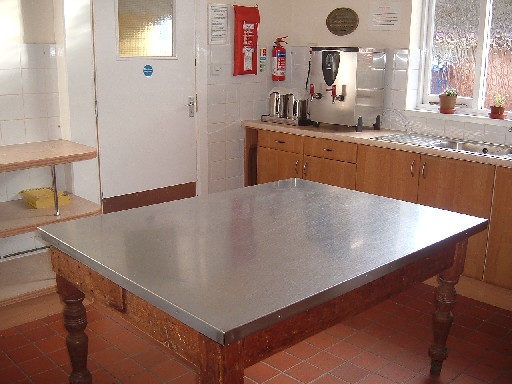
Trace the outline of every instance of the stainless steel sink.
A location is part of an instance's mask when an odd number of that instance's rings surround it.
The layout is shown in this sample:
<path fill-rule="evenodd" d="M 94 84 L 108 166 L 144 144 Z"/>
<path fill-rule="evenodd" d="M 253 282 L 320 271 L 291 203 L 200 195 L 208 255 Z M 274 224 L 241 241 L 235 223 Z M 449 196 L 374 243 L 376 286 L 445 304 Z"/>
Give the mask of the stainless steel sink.
<path fill-rule="evenodd" d="M 429 147 L 455 151 L 462 152 L 476 153 L 485 155 L 510 157 L 512 160 L 512 147 L 504 145 L 465 140 L 459 140 L 433 136 L 408 133 L 402 133 L 404 134 L 399 134 L 376 137 L 373 139 L 380 141 L 385 141 Z"/>

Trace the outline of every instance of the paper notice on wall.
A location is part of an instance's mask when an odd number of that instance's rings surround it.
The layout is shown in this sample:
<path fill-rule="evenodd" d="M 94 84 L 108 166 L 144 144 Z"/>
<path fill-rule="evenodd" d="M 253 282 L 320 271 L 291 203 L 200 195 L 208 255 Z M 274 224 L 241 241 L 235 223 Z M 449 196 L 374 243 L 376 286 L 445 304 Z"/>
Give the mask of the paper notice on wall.
<path fill-rule="evenodd" d="M 209 4 L 208 15 L 208 24 L 209 40 L 209 44 L 217 44 L 219 45 L 228 43 L 228 6 L 223 4 Z"/>
<path fill-rule="evenodd" d="M 369 30 L 377 30 L 386 31 L 400 30 L 401 8 L 400 3 L 395 1 L 371 1 L 369 7 Z"/>

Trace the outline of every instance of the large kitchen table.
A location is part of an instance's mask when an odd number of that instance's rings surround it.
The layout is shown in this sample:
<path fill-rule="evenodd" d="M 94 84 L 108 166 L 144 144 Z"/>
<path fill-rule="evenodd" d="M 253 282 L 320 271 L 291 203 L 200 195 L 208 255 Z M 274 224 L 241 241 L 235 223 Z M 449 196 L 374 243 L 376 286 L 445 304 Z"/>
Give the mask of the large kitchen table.
<path fill-rule="evenodd" d="M 86 366 L 87 357 L 86 312 L 82 302 L 84 295 L 90 295 L 118 310 L 121 315 L 195 366 L 201 383 L 243 383 L 244 368 L 335 324 L 345 317 L 359 312 L 418 282 L 439 274 L 433 319 L 434 337 L 429 351 L 432 375 L 439 375 L 443 360 L 447 357 L 446 341 L 453 317 L 451 311 L 455 303 L 455 285 L 463 268 L 468 237 L 486 228 L 488 220 L 298 179 L 282 181 L 46 226 L 39 229 L 40 236 L 51 244 L 53 266 L 57 276 L 58 291 L 64 300 L 64 322 L 68 331 L 67 344 L 72 363 L 71 383 L 91 383 L 91 376 Z"/>

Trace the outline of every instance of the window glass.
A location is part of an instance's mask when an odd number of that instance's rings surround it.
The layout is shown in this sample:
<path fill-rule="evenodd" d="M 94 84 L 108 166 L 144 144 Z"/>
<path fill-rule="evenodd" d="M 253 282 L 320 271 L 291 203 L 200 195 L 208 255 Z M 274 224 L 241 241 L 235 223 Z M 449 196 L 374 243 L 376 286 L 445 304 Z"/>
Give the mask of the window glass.
<path fill-rule="evenodd" d="M 512 96 L 512 25 L 510 22 L 510 16 L 512 13 L 512 2 L 509 0 L 493 0 L 489 53 L 488 63 L 486 77 L 486 89 L 484 106 L 487 108 L 492 105 L 496 94 L 508 95 L 507 100 Z M 512 105 L 510 102 L 505 106 L 507 110 L 511 110 Z"/>
<path fill-rule="evenodd" d="M 449 87 L 458 89 L 459 96 L 472 97 L 473 93 L 478 37 L 479 13 L 480 0 L 436 0 L 435 6 L 433 40 L 431 47 L 431 73 L 430 94 L 439 94 Z"/>
<path fill-rule="evenodd" d="M 173 13 L 174 9 L 172 0 L 118 0 L 118 22 L 119 44 L 119 57 L 148 56 L 173 56 L 173 40 L 174 36 L 173 29 Z"/>

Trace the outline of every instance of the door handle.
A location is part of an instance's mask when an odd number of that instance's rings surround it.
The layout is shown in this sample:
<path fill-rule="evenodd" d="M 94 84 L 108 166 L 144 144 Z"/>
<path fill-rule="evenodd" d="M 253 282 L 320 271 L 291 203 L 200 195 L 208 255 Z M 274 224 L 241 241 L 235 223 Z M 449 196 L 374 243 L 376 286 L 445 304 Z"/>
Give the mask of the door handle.
<path fill-rule="evenodd" d="M 189 117 L 194 117 L 195 115 L 195 97 L 193 96 L 189 96 L 188 100 L 188 104 L 187 105 L 189 108 Z"/>
<path fill-rule="evenodd" d="M 424 162 L 422 166 L 421 173 L 422 176 L 425 180 L 426 176 L 426 162 Z"/>
<path fill-rule="evenodd" d="M 307 175 L 307 162 L 305 162 L 303 166 L 303 177 L 306 177 Z"/>
<path fill-rule="evenodd" d="M 298 176 L 299 161 L 298 159 L 295 163 L 295 174 Z"/>
<path fill-rule="evenodd" d="M 412 178 L 413 176 L 414 178 L 414 169 L 415 165 L 415 161 L 414 159 L 411 163 L 410 170 Z"/>

